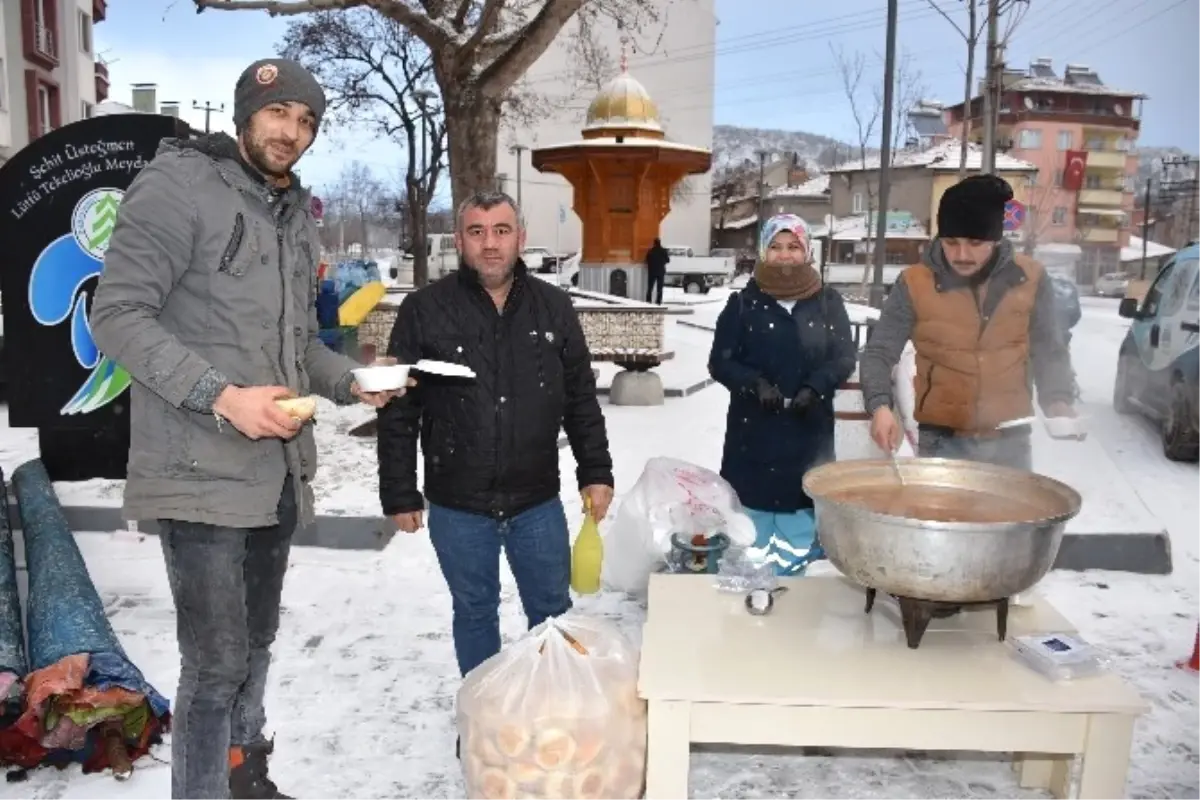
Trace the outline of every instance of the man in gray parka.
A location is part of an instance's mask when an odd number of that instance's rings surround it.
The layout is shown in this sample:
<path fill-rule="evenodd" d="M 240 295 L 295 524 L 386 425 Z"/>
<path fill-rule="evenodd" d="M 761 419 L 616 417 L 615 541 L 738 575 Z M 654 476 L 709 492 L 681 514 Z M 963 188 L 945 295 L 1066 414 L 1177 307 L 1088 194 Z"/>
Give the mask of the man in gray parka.
<path fill-rule="evenodd" d="M 314 300 L 319 243 L 309 195 L 291 169 L 312 143 L 326 105 L 322 88 L 300 64 L 282 58 L 252 63 L 236 84 L 233 116 L 238 139 L 219 132 L 192 140 L 164 139 L 155 159 L 138 175 L 122 201 L 93 304 L 90 323 L 99 348 L 131 374 L 131 438 L 123 512 L 129 520 L 159 519 L 167 572 L 176 607 L 181 666 L 172 735 L 172 796 L 176 798 L 283 797 L 268 776 L 264 700 L 271 645 L 278 629 L 282 588 L 293 530 L 312 521 L 316 451 L 312 430 L 279 409 L 275 399 L 315 393 L 343 405 L 359 400 L 381 408 L 393 395 L 360 393 L 349 371 L 358 364 L 327 349 L 318 337 Z"/>

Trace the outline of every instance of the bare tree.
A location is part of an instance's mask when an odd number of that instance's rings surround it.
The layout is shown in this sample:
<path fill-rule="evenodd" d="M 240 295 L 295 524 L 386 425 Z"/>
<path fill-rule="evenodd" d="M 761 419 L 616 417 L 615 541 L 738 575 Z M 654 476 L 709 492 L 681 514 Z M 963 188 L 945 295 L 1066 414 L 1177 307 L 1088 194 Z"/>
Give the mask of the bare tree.
<path fill-rule="evenodd" d="M 345 252 L 347 245 L 359 244 L 365 252 L 371 244 L 369 234 L 372 227 L 377 221 L 377 211 L 383 190 L 382 185 L 363 162 L 353 161 L 345 165 L 334 184 L 326 189 L 323 193 L 327 210 L 325 226 L 333 230 L 338 251 Z"/>
<path fill-rule="evenodd" d="M 986 28 L 988 14 L 979 19 L 977 0 L 960 0 L 967 8 L 967 20 L 965 28 L 961 25 L 934 0 L 927 0 L 930 6 L 946 19 L 965 42 L 967 52 L 964 87 L 964 118 L 961 138 L 964 143 L 968 141 L 974 88 L 975 57 L 980 38 Z M 964 146 L 961 150 L 958 178 L 961 180 L 966 177 L 968 148 Z"/>
<path fill-rule="evenodd" d="M 368 205 L 404 212 L 414 258 L 413 275 L 416 286 L 425 285 L 428 277 L 426 207 L 435 193 L 445 163 L 445 126 L 433 81 L 432 59 L 427 47 L 403 26 L 367 9 L 353 9 L 343 13 L 321 12 L 290 22 L 280 48 L 284 55 L 298 60 L 311 70 L 327 91 L 331 120 L 341 127 L 360 126 L 397 143 L 406 153 L 406 166 L 403 172 L 403 204 L 394 195 L 386 199 L 378 181 L 370 194 L 355 195 L 362 217 Z"/>
<path fill-rule="evenodd" d="M 907 140 L 914 133 L 909 113 L 926 94 L 926 89 L 920 69 L 916 66 L 910 53 L 903 53 L 898 61 L 895 74 L 896 86 L 892 150 L 893 154 L 902 150 Z"/>
<path fill-rule="evenodd" d="M 192 0 L 199 10 L 262 10 L 274 16 L 300 15 L 324 11 L 342 15 L 360 7 L 402 26 L 427 47 L 431 55 L 433 76 L 440 91 L 445 117 L 453 198 L 457 205 L 473 190 L 494 186 L 500 123 L 504 105 L 523 76 L 559 35 L 570 20 L 578 19 L 585 29 L 604 20 L 619 20 L 625 29 L 634 30 L 660 17 L 663 0 Z"/>
<path fill-rule="evenodd" d="M 966 26 L 961 25 L 935 0 L 925 0 L 930 6 L 949 22 L 965 43 L 967 52 L 964 80 L 963 129 L 960 136 L 964 143 L 969 141 L 972 102 L 974 95 L 974 78 L 976 50 L 991 18 L 991 10 L 986 11 L 981 17 L 978 11 L 980 5 L 989 10 L 989 4 L 975 0 L 958 0 L 967 10 Z M 999 37 L 999 46 L 1002 50 L 1014 35 L 1016 28 L 1028 12 L 1030 4 L 1028 0 L 1000 0 L 995 12 L 1002 17 L 1011 9 L 1016 8 L 1016 12 L 1010 16 L 1003 32 Z M 960 180 L 966 177 L 967 150 L 964 146 L 961 152 L 958 176 Z"/>
<path fill-rule="evenodd" d="M 875 219 L 875 188 L 870 178 L 867 161 L 874 132 L 882 114 L 882 99 L 879 87 L 864 88 L 863 81 L 867 58 L 861 53 L 847 55 L 845 51 L 830 44 L 841 79 L 843 89 L 851 110 L 855 125 L 855 145 L 858 149 L 859 171 L 851 173 L 851 182 L 856 174 L 862 177 L 867 202 L 865 211 L 867 220 Z M 864 263 L 863 286 L 868 282 L 870 266 L 868 258 Z"/>

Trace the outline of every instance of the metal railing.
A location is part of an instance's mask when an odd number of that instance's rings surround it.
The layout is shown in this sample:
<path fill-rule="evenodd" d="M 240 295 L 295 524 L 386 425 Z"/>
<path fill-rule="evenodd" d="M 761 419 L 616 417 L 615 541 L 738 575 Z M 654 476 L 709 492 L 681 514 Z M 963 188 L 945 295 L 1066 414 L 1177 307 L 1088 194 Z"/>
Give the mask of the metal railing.
<path fill-rule="evenodd" d="M 49 27 L 45 25 L 36 25 L 35 30 L 34 45 L 37 52 L 52 58 L 57 58 L 57 51 L 54 31 Z"/>

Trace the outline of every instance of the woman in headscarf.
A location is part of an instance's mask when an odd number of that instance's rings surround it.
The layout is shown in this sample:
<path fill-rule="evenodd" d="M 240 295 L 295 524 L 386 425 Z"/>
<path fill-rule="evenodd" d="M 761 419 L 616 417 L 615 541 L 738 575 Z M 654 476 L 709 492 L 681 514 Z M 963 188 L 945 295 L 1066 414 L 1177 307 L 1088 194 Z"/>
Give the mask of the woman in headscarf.
<path fill-rule="evenodd" d="M 757 548 L 769 548 L 779 572 L 801 572 L 814 542 L 812 503 L 802 490 L 802 479 L 810 468 L 834 460 L 834 397 L 838 387 L 854 373 L 857 351 L 843 299 L 835 290 L 824 286 L 813 263 L 807 226 L 798 216 L 786 214 L 772 217 L 762 227 L 754 275 L 743 291 L 732 295 L 717 322 L 709 364 L 710 375 L 731 392 L 721 474 L 733 487 L 758 529 Z"/>

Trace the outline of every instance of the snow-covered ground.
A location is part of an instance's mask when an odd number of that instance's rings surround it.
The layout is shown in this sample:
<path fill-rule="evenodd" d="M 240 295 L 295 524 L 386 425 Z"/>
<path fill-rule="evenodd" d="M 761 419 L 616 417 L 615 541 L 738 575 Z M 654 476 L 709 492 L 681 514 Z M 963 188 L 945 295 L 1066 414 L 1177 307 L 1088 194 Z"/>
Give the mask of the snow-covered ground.
<path fill-rule="evenodd" d="M 269 697 L 270 723 L 276 737 L 275 775 L 284 790 L 307 797 L 462 797 L 464 789 L 454 754 L 453 706 L 458 683 L 449 631 L 450 602 L 425 535 L 399 536 L 381 554 L 296 548 L 292 557 Z M 1172 537 L 1176 573 L 1162 577 L 1109 573 L 1051 573 L 1038 588 L 1092 641 L 1108 650 L 1115 668 L 1149 700 L 1153 710 L 1138 724 L 1128 788 L 1133 797 L 1197 797 L 1198 791 L 1197 677 L 1172 666 L 1189 653 L 1196 632 L 1200 507 L 1197 466 L 1167 462 L 1150 423 L 1116 416 L 1110 408 L 1116 349 L 1126 324 L 1116 316 L 1116 302 L 1088 300 L 1073 344 L 1091 430 Z M 1020 789 L 1006 760 L 968 754 L 705 751 L 692 757 L 692 793 L 704 797 L 1037 797 L 1043 794 Z M 133 659 L 164 694 L 173 695 L 178 674 L 173 614 L 156 540 L 120 532 L 79 534 L 78 539 L 117 631 Z M 711 466 L 719 463 L 727 393 L 717 385 L 657 408 L 605 407 L 616 468 L 618 496 L 632 486 L 649 456 L 668 455 Z M 377 513 L 374 443 L 343 435 L 369 412 L 323 405 L 318 429 L 323 465 L 318 484 L 322 512 Z M 84 776 L 77 770 L 35 772 L 28 782 L 0 787 L 0 797 L 169 797 L 169 748 L 161 747 L 122 785 L 104 775 Z M 603 594 L 582 600 L 579 606 L 615 620 L 637 642 L 645 611 L 621 595 Z M 34 432 L 0 429 L 0 465 L 9 470 L 37 453 Z M 521 635 L 523 624 L 514 585 L 505 574 L 501 623 L 507 638 Z M 694 319 L 716 319 L 725 291 L 695 309 Z M 571 519 L 581 518 L 580 499 L 569 489 L 563 493 Z M 568 449 L 563 451 L 562 472 L 569 477 L 575 465 Z M 115 503 L 120 486 L 103 486 Z"/>

